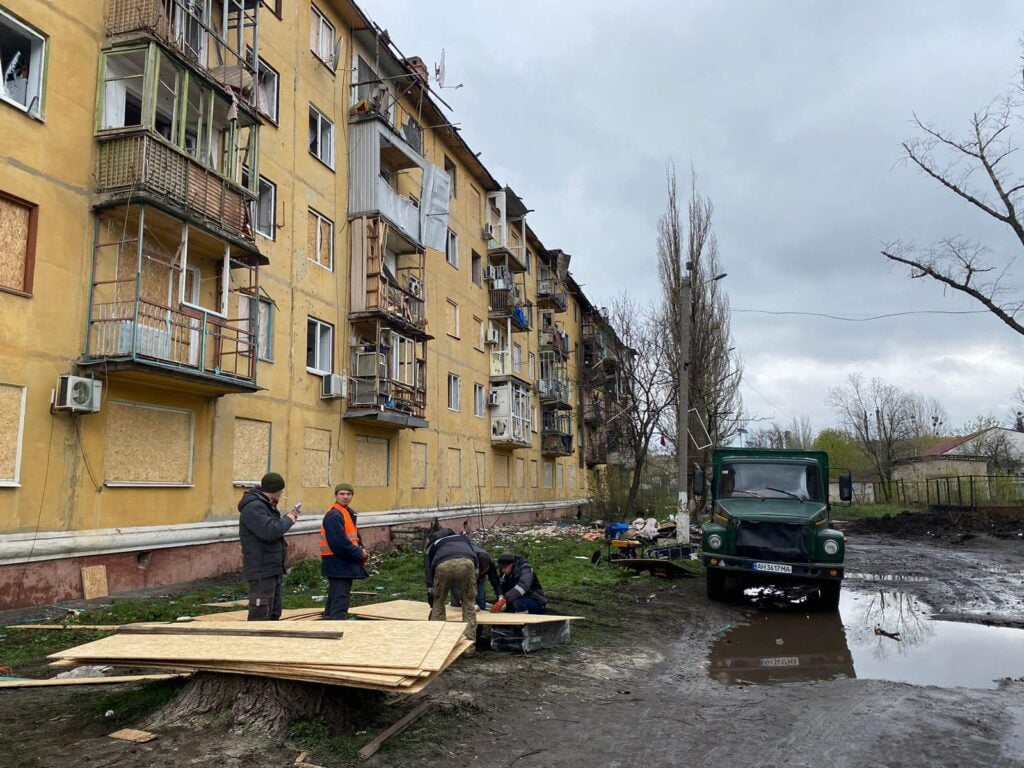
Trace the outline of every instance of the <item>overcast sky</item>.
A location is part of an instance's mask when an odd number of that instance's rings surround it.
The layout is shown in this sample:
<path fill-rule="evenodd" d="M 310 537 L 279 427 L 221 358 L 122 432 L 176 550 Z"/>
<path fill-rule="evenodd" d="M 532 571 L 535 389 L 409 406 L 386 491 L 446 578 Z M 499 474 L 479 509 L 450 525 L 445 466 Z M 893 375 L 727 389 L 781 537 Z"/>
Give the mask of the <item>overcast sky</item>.
<path fill-rule="evenodd" d="M 1013 391 L 1024 379 L 1024 339 L 989 314 L 910 316 L 866 322 L 843 322 L 816 317 L 774 316 L 739 310 L 806 311 L 859 317 L 912 310 L 973 310 L 981 307 L 926 280 L 913 280 L 878 254 L 882 243 L 899 238 L 925 243 L 950 233 L 967 235 L 1006 253 L 1013 249 L 1002 228 L 899 161 L 901 140 L 915 135 L 912 114 L 962 134 L 972 113 L 1006 90 L 1020 71 L 1021 3 L 968 1 L 751 2 L 658 0 L 550 2 L 363 0 L 362 6 L 407 56 L 420 55 L 431 67 L 446 50 L 447 87 L 441 91 L 462 134 L 500 182 L 510 185 L 534 211 L 529 221 L 546 246 L 573 254 L 572 273 L 599 305 L 624 289 L 643 301 L 657 301 L 656 224 L 665 207 L 665 164 L 674 160 L 684 188 L 693 165 L 701 191 L 712 199 L 736 346 L 744 361 L 743 399 L 751 416 L 789 421 L 792 416 L 809 415 L 816 431 L 836 421 L 826 403 L 827 391 L 855 370 L 941 400 L 954 426 L 988 412 L 1006 420 Z"/>

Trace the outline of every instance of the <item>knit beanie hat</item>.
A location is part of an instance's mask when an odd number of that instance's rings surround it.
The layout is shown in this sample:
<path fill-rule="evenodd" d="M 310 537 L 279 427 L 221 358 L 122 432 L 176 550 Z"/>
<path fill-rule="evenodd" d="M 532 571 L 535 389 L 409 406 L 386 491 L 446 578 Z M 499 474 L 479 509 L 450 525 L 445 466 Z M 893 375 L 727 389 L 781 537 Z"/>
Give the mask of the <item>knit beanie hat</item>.
<path fill-rule="evenodd" d="M 512 553 L 506 552 L 500 555 L 498 559 L 499 566 L 505 566 L 514 564 L 516 556 Z"/>
<path fill-rule="evenodd" d="M 336 494 L 341 491 L 347 491 L 354 494 L 354 487 L 349 483 L 342 482 L 336 485 L 334 489 L 334 493 Z"/>
<path fill-rule="evenodd" d="M 283 477 L 279 473 L 273 472 L 269 472 L 262 477 L 260 484 L 260 489 L 267 493 L 275 493 L 281 491 L 285 488 L 285 482 Z"/>

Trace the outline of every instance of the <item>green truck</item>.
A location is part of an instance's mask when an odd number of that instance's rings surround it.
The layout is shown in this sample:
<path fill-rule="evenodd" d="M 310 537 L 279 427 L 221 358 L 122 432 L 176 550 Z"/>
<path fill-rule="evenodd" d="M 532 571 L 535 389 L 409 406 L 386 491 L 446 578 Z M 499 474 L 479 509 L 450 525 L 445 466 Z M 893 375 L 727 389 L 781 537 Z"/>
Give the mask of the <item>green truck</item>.
<path fill-rule="evenodd" d="M 844 571 L 845 543 L 843 533 L 831 527 L 831 509 L 828 496 L 829 463 L 826 452 L 783 449 L 719 448 L 714 451 L 710 479 L 699 469 L 694 476 L 694 495 L 702 497 L 709 490 L 711 520 L 702 526 L 701 557 L 706 570 L 708 598 L 715 601 L 725 600 L 749 587 L 764 586 L 788 587 L 801 586 L 808 592 L 816 592 L 816 604 L 824 610 L 837 610 Z M 839 479 L 840 501 L 852 499 L 852 484 L 848 474 Z"/>

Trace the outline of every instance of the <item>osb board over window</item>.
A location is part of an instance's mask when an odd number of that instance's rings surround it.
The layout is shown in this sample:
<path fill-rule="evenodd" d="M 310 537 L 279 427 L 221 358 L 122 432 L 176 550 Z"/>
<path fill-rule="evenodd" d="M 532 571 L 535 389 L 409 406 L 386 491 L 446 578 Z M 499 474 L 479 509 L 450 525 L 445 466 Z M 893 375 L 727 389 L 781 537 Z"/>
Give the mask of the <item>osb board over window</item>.
<path fill-rule="evenodd" d="M 447 450 L 447 459 L 446 463 L 447 475 L 447 483 L 448 487 L 461 487 L 461 450 L 458 448 L 449 448 Z"/>
<path fill-rule="evenodd" d="M 31 296 L 33 277 L 37 226 L 38 206 L 29 202 L 0 191 L 0 290 Z"/>
<path fill-rule="evenodd" d="M 411 459 L 410 473 L 411 483 L 413 488 L 426 488 L 428 483 L 428 477 L 427 473 L 428 467 L 428 449 L 426 443 L 416 442 L 412 442 L 410 455 Z"/>
<path fill-rule="evenodd" d="M 14 385 L 0 384 L 0 485 L 15 485 L 19 483 L 20 458 L 23 434 L 24 419 L 25 387 Z"/>
<path fill-rule="evenodd" d="M 356 486 L 360 488 L 381 487 L 388 487 L 390 477 L 389 454 L 389 439 L 356 435 L 356 457 L 355 478 Z"/>
<path fill-rule="evenodd" d="M 105 442 L 104 481 L 106 485 L 191 485 L 194 429 L 194 416 L 193 411 L 120 401 L 110 401 L 107 405 L 107 420 Z"/>
<path fill-rule="evenodd" d="M 303 487 L 311 488 L 326 487 L 330 486 L 331 468 L 331 444 L 332 434 L 330 430 L 308 427 L 304 428 L 303 474 Z"/>
<path fill-rule="evenodd" d="M 509 457 L 506 455 L 496 454 L 494 457 L 494 487 L 505 488 L 509 487 Z"/>
<path fill-rule="evenodd" d="M 525 461 L 523 458 L 517 457 L 515 467 L 515 483 L 516 487 L 521 489 L 525 487 Z"/>
<path fill-rule="evenodd" d="M 476 473 L 475 477 L 477 486 L 481 488 L 486 487 L 487 483 L 487 456 L 485 452 L 479 451 L 475 451 L 475 465 Z"/>
<path fill-rule="evenodd" d="M 270 469 L 271 423 L 245 418 L 235 418 L 233 466 L 233 484 L 250 486 L 258 484 L 263 475 Z"/>

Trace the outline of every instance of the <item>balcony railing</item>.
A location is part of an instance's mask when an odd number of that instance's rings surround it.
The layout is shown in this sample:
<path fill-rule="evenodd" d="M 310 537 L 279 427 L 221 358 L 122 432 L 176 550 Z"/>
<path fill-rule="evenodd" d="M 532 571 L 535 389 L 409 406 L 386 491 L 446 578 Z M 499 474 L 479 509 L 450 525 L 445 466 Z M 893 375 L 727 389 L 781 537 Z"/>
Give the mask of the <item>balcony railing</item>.
<path fill-rule="evenodd" d="M 551 330 L 542 330 L 539 334 L 539 349 L 542 351 L 553 351 L 559 354 L 563 358 L 567 358 L 570 351 L 570 344 L 568 334 L 560 329 L 553 329 Z"/>
<path fill-rule="evenodd" d="M 541 404 L 559 405 L 570 405 L 570 386 L 568 382 L 562 379 L 552 378 L 538 379 L 537 388 Z"/>
<path fill-rule="evenodd" d="M 543 278 L 538 281 L 538 306 L 556 311 L 560 313 L 565 311 L 567 307 L 567 294 L 561 281 L 553 278 Z"/>
<path fill-rule="evenodd" d="M 426 391 L 420 387 L 389 379 L 384 380 L 373 377 L 350 377 L 348 405 L 350 409 L 376 408 L 385 411 L 390 411 L 423 419 L 426 405 Z"/>
<path fill-rule="evenodd" d="M 420 225 L 420 209 L 406 197 L 399 194 L 393 189 L 389 183 L 379 176 L 375 179 L 376 191 L 376 202 L 378 209 L 393 222 L 408 237 L 416 242 L 422 242 L 423 238 Z"/>
<path fill-rule="evenodd" d="M 378 311 L 400 320 L 419 329 L 424 329 L 426 322 L 424 299 L 402 289 L 395 285 L 382 275 L 378 275 L 376 279 L 369 279 L 368 284 L 366 302 L 366 311 Z"/>
<path fill-rule="evenodd" d="M 567 456 L 573 454 L 573 439 L 572 435 L 568 435 L 552 433 L 553 434 L 542 434 L 541 443 L 541 454 L 548 455 Z"/>
<path fill-rule="evenodd" d="M 584 404 L 583 411 L 583 417 L 585 422 L 589 424 L 599 424 L 605 421 L 606 412 L 603 403 L 595 402 Z"/>
<path fill-rule="evenodd" d="M 532 303 L 521 298 L 517 290 L 511 289 L 489 289 L 489 317 L 494 318 L 509 317 L 512 321 L 513 329 L 519 331 L 528 331 L 533 325 L 532 313 Z"/>
<path fill-rule="evenodd" d="M 225 382 L 255 385 L 256 367 L 256 341 L 249 318 L 229 319 L 202 309 L 181 306 L 177 309 L 142 300 L 92 304 L 88 340 L 88 348 L 84 363 L 115 360 L 153 363 Z"/>
<path fill-rule="evenodd" d="M 242 191 L 214 172 L 151 135 L 137 133 L 100 139 L 97 169 L 97 191 L 115 197 L 131 198 L 146 193 L 167 203 L 216 227 L 224 233 L 254 243 L 254 236 L 248 222 L 246 198 Z"/>

